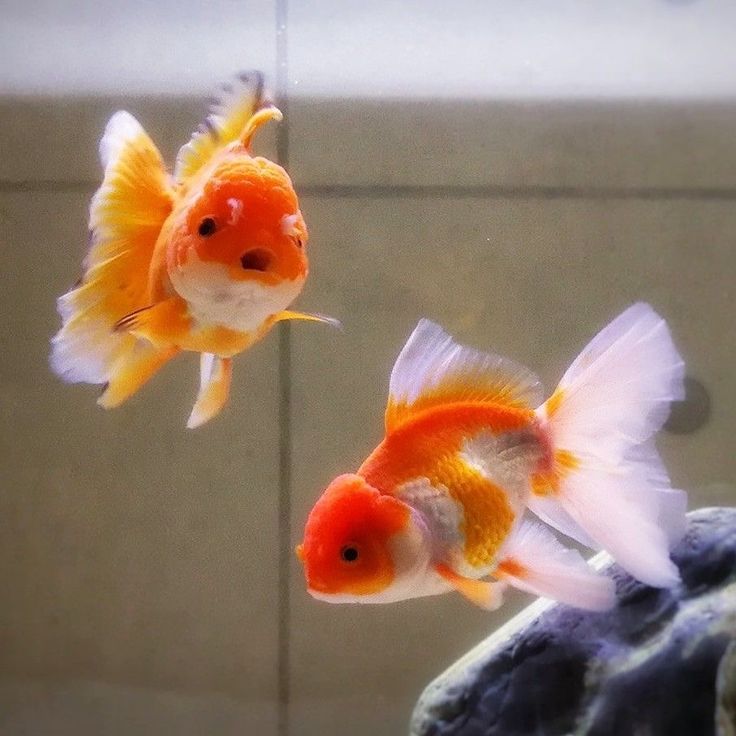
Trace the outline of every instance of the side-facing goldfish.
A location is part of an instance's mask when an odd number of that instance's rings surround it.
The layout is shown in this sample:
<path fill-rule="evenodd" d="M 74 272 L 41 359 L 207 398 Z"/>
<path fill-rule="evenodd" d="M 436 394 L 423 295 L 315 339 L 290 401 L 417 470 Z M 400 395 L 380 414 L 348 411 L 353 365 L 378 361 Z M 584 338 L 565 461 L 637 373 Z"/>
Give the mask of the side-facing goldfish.
<path fill-rule="evenodd" d="M 624 569 L 640 580 L 660 588 L 677 583 L 679 573 L 669 557 L 669 548 L 684 532 L 686 495 L 672 487 L 651 438 L 665 421 L 671 401 L 682 398 L 684 367 L 664 321 L 647 305 L 640 303 L 629 308 L 593 339 L 564 375 L 555 393 L 543 404 L 539 379 L 530 371 L 506 359 L 458 345 L 439 326 L 422 319 L 398 357 L 391 375 L 385 437 L 355 474 L 340 475 L 328 487 L 311 512 L 297 554 L 304 564 L 309 593 L 330 602 L 382 603 L 454 590 L 489 610 L 500 605 L 505 585 L 588 609 L 603 610 L 614 604 L 613 580 L 596 574 L 576 551 L 564 547 L 547 527 L 524 516 L 527 507 L 549 524 L 586 545 L 607 550 Z"/>
<path fill-rule="evenodd" d="M 233 84 L 226 85 L 202 126 L 179 152 L 172 178 L 167 172 L 159 151 L 140 125 L 128 112 L 117 112 L 109 121 L 99 147 L 105 179 L 90 203 L 90 247 L 79 283 L 57 301 L 64 325 L 52 341 L 51 367 L 66 381 L 106 385 L 98 403 L 105 408 L 118 406 L 147 382 L 158 369 L 183 350 L 201 353 L 201 380 L 199 393 L 187 426 L 196 427 L 216 415 L 228 400 L 233 357 L 261 339 L 279 320 L 298 319 L 325 321 L 329 319 L 285 310 L 302 289 L 308 272 L 307 230 L 291 180 L 283 168 L 264 158 L 251 155 L 251 141 L 256 131 L 268 120 L 281 120 L 281 113 L 264 99 L 262 74 L 254 72 L 241 75 Z"/>

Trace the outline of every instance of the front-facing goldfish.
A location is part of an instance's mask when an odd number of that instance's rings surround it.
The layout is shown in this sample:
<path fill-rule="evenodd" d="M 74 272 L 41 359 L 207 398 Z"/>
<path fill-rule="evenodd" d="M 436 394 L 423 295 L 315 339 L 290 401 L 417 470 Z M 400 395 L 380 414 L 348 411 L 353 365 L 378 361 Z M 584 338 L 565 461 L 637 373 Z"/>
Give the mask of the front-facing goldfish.
<path fill-rule="evenodd" d="M 201 352 L 201 385 L 188 427 L 198 426 L 217 414 L 228 399 L 232 357 L 261 339 L 278 321 L 293 319 L 331 321 L 325 318 L 285 310 L 302 289 L 307 275 L 307 231 L 291 181 L 284 169 L 264 158 L 251 155 L 252 136 L 266 120 L 281 120 L 281 113 L 264 100 L 262 75 L 249 72 L 227 87 L 205 122 L 178 154 L 173 177 L 168 176 L 159 152 L 138 122 L 127 112 L 117 112 L 109 122 L 99 147 L 105 172 L 103 181 L 90 206 L 90 247 L 81 281 L 57 302 L 64 325 L 52 341 L 51 367 L 66 381 L 106 384 L 98 403 L 106 408 L 117 406 L 137 391 L 162 365 L 182 351 Z"/>
<path fill-rule="evenodd" d="M 635 304 L 599 333 L 570 367 L 552 397 L 543 403 L 538 379 L 530 371 L 507 360 L 458 345 L 437 325 L 422 319 L 398 357 L 391 376 L 385 438 L 356 472 L 335 478 L 313 508 L 297 553 L 304 565 L 309 593 L 325 601 L 380 603 L 456 590 L 482 607 L 497 608 L 506 585 L 589 609 L 604 610 L 614 603 L 613 581 L 594 572 L 577 552 L 564 547 L 546 526 L 523 516 L 527 507 L 548 523 L 587 546 L 606 549 L 631 575 L 653 586 L 672 586 L 679 574 L 669 557 L 669 547 L 684 531 L 685 493 L 673 489 L 651 440 L 666 418 L 670 402 L 683 396 L 683 365 L 664 321 L 646 304 Z"/>

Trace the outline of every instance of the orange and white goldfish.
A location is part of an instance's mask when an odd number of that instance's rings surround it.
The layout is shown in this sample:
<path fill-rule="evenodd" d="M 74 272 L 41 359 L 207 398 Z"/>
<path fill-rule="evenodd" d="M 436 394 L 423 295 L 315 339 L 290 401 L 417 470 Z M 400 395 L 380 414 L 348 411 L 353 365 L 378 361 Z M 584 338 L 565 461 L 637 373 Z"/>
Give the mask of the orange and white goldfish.
<path fill-rule="evenodd" d="M 684 534 L 686 494 L 673 488 L 651 439 L 667 418 L 670 402 L 684 397 L 684 366 L 663 319 L 643 302 L 630 307 L 595 337 L 566 372 L 555 392 L 543 403 L 539 379 L 530 371 L 504 358 L 459 345 L 436 324 L 422 319 L 399 355 L 391 374 L 384 439 L 354 474 L 340 475 L 330 484 L 311 511 L 297 555 L 303 563 L 309 593 L 329 602 L 384 603 L 456 590 L 487 610 L 500 606 L 506 585 L 582 608 L 602 611 L 614 605 L 614 581 L 593 571 L 577 551 L 565 547 L 545 524 L 528 517 L 527 509 L 556 529 L 588 546 L 605 549 L 630 575 L 650 585 L 664 587 L 675 584 L 680 576 L 668 553 L 672 544 Z"/>
<path fill-rule="evenodd" d="M 106 385 L 98 403 L 105 408 L 116 407 L 137 391 L 160 367 L 183 350 L 201 353 L 199 393 L 187 426 L 196 428 L 220 412 L 229 395 L 232 356 L 249 348 L 279 321 L 293 319 L 333 322 L 327 318 L 285 310 L 301 291 L 308 274 L 307 230 L 292 183 L 286 171 L 274 162 L 251 154 L 251 142 L 256 131 L 268 120 L 281 120 L 281 112 L 264 99 L 262 74 L 252 71 L 226 86 L 201 127 L 178 153 L 172 177 L 167 172 L 158 149 L 134 117 L 122 110 L 111 117 L 99 146 L 105 179 L 91 201 L 89 222 L 90 244 L 81 281 L 57 301 L 63 325 L 52 341 L 51 366 L 66 381 Z"/>

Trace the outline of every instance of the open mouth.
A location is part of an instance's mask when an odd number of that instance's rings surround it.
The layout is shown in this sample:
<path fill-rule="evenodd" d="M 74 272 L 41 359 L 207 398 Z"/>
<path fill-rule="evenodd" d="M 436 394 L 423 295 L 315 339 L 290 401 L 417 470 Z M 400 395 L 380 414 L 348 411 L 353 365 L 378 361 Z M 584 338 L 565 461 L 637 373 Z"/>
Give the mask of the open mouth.
<path fill-rule="evenodd" d="M 246 270 L 266 272 L 272 260 L 272 254 L 266 250 L 261 248 L 257 248 L 248 251 L 241 256 L 240 261 L 242 268 Z"/>

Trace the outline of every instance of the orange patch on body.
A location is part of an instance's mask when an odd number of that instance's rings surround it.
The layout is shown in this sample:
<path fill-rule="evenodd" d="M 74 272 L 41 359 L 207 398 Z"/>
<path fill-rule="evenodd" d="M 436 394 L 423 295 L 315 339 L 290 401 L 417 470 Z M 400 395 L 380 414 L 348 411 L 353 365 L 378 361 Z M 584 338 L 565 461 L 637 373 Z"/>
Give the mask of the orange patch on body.
<path fill-rule="evenodd" d="M 470 566 L 477 567 L 489 564 L 512 528 L 515 516 L 506 491 L 493 483 L 467 464 L 458 454 L 448 457 L 427 475 L 433 486 L 441 484 L 447 487 L 451 497 L 461 505 L 464 515 L 461 527 L 465 540 L 464 549 L 464 557 Z"/>
<path fill-rule="evenodd" d="M 515 514 L 505 490 L 494 484 L 463 459 L 460 454 L 464 440 L 484 430 L 499 433 L 516 430 L 530 425 L 535 415 L 531 410 L 476 402 L 429 407 L 389 433 L 358 471 L 370 485 L 392 494 L 405 482 L 426 477 L 434 487 L 446 486 L 451 497 L 461 505 L 464 515 L 462 530 L 465 538 L 464 557 L 474 567 L 490 564 L 514 524 Z"/>
<path fill-rule="evenodd" d="M 365 477 L 375 487 L 390 493 L 397 486 L 410 479 L 425 476 L 440 457 L 459 453 L 465 439 L 485 430 L 497 434 L 521 429 L 531 426 L 534 421 L 534 411 L 479 402 L 459 402 L 432 407 L 414 414 L 405 422 L 387 434 L 384 440 L 364 462 L 358 472 Z"/>

